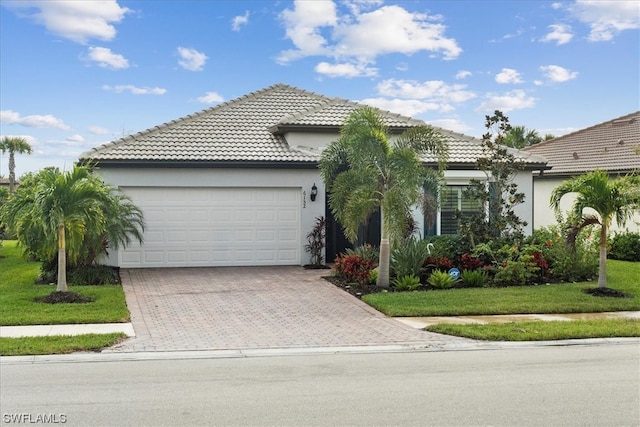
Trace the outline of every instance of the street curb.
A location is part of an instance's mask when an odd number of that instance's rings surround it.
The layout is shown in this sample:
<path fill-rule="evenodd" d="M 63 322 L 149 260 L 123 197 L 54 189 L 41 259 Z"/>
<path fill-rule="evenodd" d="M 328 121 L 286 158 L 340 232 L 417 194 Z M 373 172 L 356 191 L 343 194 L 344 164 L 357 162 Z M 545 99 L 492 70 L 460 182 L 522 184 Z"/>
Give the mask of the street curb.
<path fill-rule="evenodd" d="M 162 360 L 228 359 L 233 358 L 241 358 L 341 354 L 363 354 L 419 352 L 470 351 L 487 350 L 541 348 L 571 346 L 624 345 L 640 345 L 640 338 L 596 338 L 592 339 L 583 339 L 552 341 L 496 342 L 473 341 L 466 343 L 425 345 L 392 345 L 370 346 L 291 348 L 267 349 L 211 350 L 187 351 L 133 352 L 82 353 L 57 355 L 15 356 L 0 356 L 0 365 L 7 365 L 69 363 L 107 362 Z"/>

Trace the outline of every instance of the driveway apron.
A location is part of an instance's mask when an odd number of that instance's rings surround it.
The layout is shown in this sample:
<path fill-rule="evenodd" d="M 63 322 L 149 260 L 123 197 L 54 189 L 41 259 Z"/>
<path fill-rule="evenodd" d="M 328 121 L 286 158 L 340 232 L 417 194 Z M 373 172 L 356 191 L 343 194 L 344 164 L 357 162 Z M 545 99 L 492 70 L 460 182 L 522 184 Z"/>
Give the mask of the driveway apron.
<path fill-rule="evenodd" d="M 214 350 L 269 349 L 326 347 L 400 345 L 438 347 L 466 340 L 416 330 L 382 314 L 322 278 L 329 270 L 306 270 L 300 267 L 219 267 L 204 268 L 123 269 L 120 273 L 136 336 L 108 350 L 120 352 Z"/>

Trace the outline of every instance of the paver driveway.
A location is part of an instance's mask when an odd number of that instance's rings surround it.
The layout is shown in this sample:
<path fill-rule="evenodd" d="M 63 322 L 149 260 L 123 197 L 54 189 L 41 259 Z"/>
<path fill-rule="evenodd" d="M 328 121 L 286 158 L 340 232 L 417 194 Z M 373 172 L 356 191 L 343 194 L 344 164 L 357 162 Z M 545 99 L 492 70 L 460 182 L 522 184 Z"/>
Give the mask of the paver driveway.
<path fill-rule="evenodd" d="M 322 278 L 329 270 L 306 270 L 301 267 L 224 267 L 208 268 L 125 269 L 120 272 L 136 336 L 109 350 L 122 352 L 135 351 L 154 351 L 297 348 L 312 347 L 372 346 L 399 344 L 431 347 L 454 343 L 462 339 L 438 335 L 414 329 L 382 314 Z"/>

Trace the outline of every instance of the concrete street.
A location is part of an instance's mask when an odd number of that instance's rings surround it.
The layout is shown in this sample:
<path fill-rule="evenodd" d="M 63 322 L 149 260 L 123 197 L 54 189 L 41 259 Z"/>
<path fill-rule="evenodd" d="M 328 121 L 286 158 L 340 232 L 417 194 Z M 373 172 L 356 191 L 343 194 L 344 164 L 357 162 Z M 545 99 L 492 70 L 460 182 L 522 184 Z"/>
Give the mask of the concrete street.
<path fill-rule="evenodd" d="M 462 351 L 432 351 L 349 354 L 315 354 L 291 356 L 224 358 L 139 359 L 126 361 L 105 361 L 103 354 L 75 360 L 71 357 L 41 359 L 3 358 L 0 367 L 2 424 L 32 422 L 39 416 L 56 416 L 67 425 L 358 425 L 399 425 L 586 426 L 635 426 L 640 424 L 640 349 L 637 342 Z"/>

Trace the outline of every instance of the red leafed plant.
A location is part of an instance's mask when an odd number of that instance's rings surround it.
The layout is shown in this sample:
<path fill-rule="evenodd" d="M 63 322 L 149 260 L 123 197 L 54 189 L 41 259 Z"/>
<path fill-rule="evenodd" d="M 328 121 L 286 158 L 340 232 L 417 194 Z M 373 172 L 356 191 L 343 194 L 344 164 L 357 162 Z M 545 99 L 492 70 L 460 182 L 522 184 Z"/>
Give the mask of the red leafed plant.
<path fill-rule="evenodd" d="M 370 259 L 366 259 L 358 255 L 354 254 L 345 255 L 341 254 L 334 260 L 334 269 L 338 277 L 350 282 L 356 282 L 361 286 L 367 285 L 372 270 L 377 266 L 374 260 Z"/>

